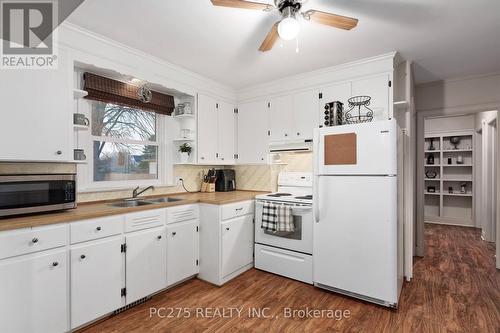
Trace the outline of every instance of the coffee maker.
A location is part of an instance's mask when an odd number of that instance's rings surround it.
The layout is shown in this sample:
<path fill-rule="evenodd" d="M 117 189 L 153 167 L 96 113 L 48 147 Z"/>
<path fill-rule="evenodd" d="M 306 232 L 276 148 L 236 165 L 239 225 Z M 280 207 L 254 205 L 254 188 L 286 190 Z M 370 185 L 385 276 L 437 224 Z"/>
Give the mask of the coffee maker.
<path fill-rule="evenodd" d="M 223 192 L 232 191 L 236 190 L 235 171 L 234 169 L 223 169 L 219 170 L 216 170 L 216 177 L 215 190 L 219 192 Z"/>

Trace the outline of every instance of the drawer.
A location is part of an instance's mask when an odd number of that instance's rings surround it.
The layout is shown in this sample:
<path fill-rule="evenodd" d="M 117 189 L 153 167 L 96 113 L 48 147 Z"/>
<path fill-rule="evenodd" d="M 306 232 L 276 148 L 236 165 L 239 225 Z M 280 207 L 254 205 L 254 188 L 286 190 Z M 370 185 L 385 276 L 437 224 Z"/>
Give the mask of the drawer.
<path fill-rule="evenodd" d="M 199 209 L 198 205 L 183 205 L 179 206 L 167 208 L 167 214 L 166 223 L 168 224 L 185 221 L 189 220 L 198 219 L 199 215 Z"/>
<path fill-rule="evenodd" d="M 59 225 L 28 228 L 17 230 L 0 232 L 0 259 L 26 254 L 45 250 L 63 246 L 67 244 L 68 237 L 67 226 L 66 224 L 61 224 Z"/>
<path fill-rule="evenodd" d="M 254 210 L 254 201 L 252 200 L 250 201 L 246 201 L 240 202 L 224 205 L 221 208 L 222 212 L 221 217 L 222 215 L 222 220 L 230 219 L 236 217 L 248 214 L 253 214 Z"/>
<path fill-rule="evenodd" d="M 311 284 L 313 283 L 312 274 L 313 276 L 312 255 L 309 255 L 281 249 L 267 246 L 259 244 L 255 244 L 255 268 L 283 276 L 300 281 Z"/>
<path fill-rule="evenodd" d="M 164 226 L 165 222 L 165 209 L 157 209 L 155 210 L 149 210 L 125 215 L 125 232 L 131 232 L 155 227 Z"/>
<path fill-rule="evenodd" d="M 93 240 L 111 236 L 121 234 L 123 231 L 124 218 L 123 214 L 118 216 L 114 216 L 71 223 L 70 226 L 70 240 L 72 245 L 73 244 Z"/>

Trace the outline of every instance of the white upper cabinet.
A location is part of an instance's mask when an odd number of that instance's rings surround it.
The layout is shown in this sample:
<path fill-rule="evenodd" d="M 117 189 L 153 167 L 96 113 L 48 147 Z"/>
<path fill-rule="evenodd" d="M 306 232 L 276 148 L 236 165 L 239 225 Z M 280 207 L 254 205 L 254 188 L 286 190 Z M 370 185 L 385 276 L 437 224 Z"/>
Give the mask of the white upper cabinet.
<path fill-rule="evenodd" d="M 215 99 L 209 96 L 198 94 L 198 162 L 201 164 L 215 164 L 217 159 L 216 155 L 217 153 L 217 125 L 218 121 L 217 114 L 217 103 Z"/>
<path fill-rule="evenodd" d="M 275 97 L 270 99 L 270 108 L 269 112 L 270 126 L 270 141 L 294 141 L 308 139 L 312 139 L 313 129 L 319 125 L 318 116 L 318 104 L 319 98 L 317 89 L 312 89 L 283 96 Z"/>
<path fill-rule="evenodd" d="M 371 97 L 370 105 L 368 107 L 374 112 L 374 121 L 379 120 L 386 120 L 393 116 L 391 114 L 391 109 L 389 101 L 390 95 L 390 91 L 389 82 L 390 78 L 388 74 L 383 74 L 364 78 L 358 80 L 352 81 L 352 96 L 366 95 Z"/>
<path fill-rule="evenodd" d="M 319 97 L 317 88 L 296 93 L 293 96 L 293 109 L 294 131 L 290 134 L 292 138 L 305 140 L 312 139 L 313 135 L 313 129 L 318 127 L 319 123 L 318 114 Z"/>
<path fill-rule="evenodd" d="M 293 113 L 293 100 L 292 95 L 286 95 L 284 96 L 275 97 L 270 99 L 269 121 L 270 133 L 270 141 L 282 141 L 292 137 L 294 124 Z"/>
<path fill-rule="evenodd" d="M 235 129 L 236 123 L 234 109 L 234 105 L 224 102 L 219 101 L 212 97 L 200 94 L 198 94 L 198 163 L 203 164 L 233 164 L 236 147 L 235 143 L 236 135 Z"/>
<path fill-rule="evenodd" d="M 236 117 L 234 105 L 220 101 L 218 104 L 218 126 L 217 130 L 218 138 L 218 146 L 217 157 L 219 162 L 223 164 L 234 164 L 235 160 L 234 158 L 236 153 Z"/>
<path fill-rule="evenodd" d="M 0 160 L 37 161 L 68 161 L 73 160 L 71 148 L 72 94 L 72 63 L 62 47 L 59 53 L 58 69 L 32 70 L 2 70 L 0 77 L 0 95 L 2 118 L 0 122 Z"/>
<path fill-rule="evenodd" d="M 238 108 L 238 152 L 237 150 L 239 164 L 267 164 L 268 150 L 268 143 L 269 139 L 268 134 L 269 129 L 268 108 L 268 102 L 264 100 L 241 104 Z"/>

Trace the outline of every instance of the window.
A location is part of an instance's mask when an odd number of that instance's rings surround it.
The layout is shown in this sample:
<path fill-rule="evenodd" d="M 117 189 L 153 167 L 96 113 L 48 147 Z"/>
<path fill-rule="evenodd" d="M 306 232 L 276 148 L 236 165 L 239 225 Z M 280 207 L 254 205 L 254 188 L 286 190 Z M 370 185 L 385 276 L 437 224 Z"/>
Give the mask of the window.
<path fill-rule="evenodd" d="M 92 182 L 115 182 L 137 180 L 148 181 L 159 180 L 159 157 L 160 145 L 158 135 L 159 122 L 163 116 L 149 111 L 107 103 L 91 101 L 91 135 L 93 159 Z"/>

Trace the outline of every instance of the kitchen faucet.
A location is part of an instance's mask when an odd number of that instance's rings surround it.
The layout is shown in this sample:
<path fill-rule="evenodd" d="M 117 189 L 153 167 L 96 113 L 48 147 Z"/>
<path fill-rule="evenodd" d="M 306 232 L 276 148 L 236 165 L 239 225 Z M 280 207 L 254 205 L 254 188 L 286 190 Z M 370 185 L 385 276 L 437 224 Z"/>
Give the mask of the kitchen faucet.
<path fill-rule="evenodd" d="M 150 186 L 140 191 L 139 192 L 140 187 L 139 186 L 137 187 L 133 190 L 133 198 L 136 198 L 141 194 L 145 192 L 150 189 L 153 190 L 154 190 L 154 186 Z"/>

